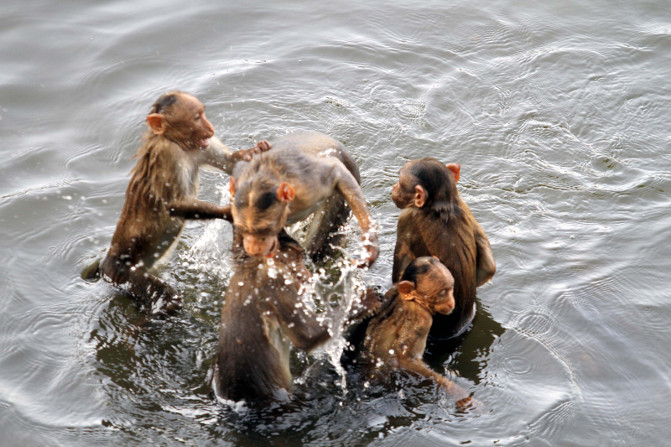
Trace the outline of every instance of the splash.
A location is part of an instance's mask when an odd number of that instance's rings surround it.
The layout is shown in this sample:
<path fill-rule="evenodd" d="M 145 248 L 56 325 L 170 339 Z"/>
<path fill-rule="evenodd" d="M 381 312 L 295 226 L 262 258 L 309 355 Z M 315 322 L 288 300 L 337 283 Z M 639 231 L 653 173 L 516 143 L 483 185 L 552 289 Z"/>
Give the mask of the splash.
<path fill-rule="evenodd" d="M 327 260 L 322 268 L 310 265 L 313 275 L 301 296 L 302 303 L 317 313 L 319 322 L 327 328 L 331 337 L 329 341 L 319 349 L 324 354 L 339 376 L 338 384 L 345 393 L 347 389 L 346 374 L 340 360 L 342 355 L 347 346 L 345 334 L 349 317 L 360 303 L 360 298 L 366 289 L 362 278 L 363 274 L 361 269 L 357 268 L 352 259 L 356 257 L 360 258 L 366 255 L 366 249 L 360 241 L 349 241 L 345 247 L 332 247 L 337 256 Z M 293 237 L 299 240 L 310 235 L 312 224 L 308 222 L 304 224 L 299 223 L 287 229 Z M 351 228 L 347 225 L 340 231 L 347 235 L 352 234 Z M 355 257 L 346 248 L 350 245 L 354 245 L 356 250 Z"/>

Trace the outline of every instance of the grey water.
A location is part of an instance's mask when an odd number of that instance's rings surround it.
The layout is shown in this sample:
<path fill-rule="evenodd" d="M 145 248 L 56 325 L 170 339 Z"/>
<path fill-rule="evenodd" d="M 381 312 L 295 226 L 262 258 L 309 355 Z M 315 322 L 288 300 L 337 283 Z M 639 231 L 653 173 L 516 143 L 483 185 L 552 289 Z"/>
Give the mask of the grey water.
<path fill-rule="evenodd" d="M 671 435 L 671 211 L 671 9 L 666 1 L 499 1 L 275 2 L 79 1 L 4 1 L 0 13 L 0 428 L 1 446 L 183 445 L 206 446 L 300 445 L 447 446 L 643 446 L 666 445 Z M 229 278 L 230 225 L 220 222 L 190 223 L 161 276 L 184 294 L 184 308 L 177 316 L 146 322 L 133 303 L 101 283 L 84 283 L 79 277 L 80 269 L 107 250 L 151 103 L 162 93 L 177 88 L 201 98 L 219 137 L 232 148 L 249 148 L 257 141 L 303 129 L 322 131 L 342 141 L 360 164 L 363 190 L 380 230 L 381 256 L 371 269 L 352 279 L 368 286 L 389 287 L 397 213 L 389 194 L 404 161 L 427 156 L 462 164 L 460 191 L 490 238 L 499 269 L 492 282 L 479 289 L 478 314 L 470 331 L 450 352 L 429 359 L 437 371 L 451 375 L 481 403 L 479 411 L 461 412 L 435 386 L 410 382 L 396 389 L 371 388 L 343 381 L 326 351 L 293 357 L 297 390 L 291 402 L 257 413 L 228 407 L 214 400 L 206 378 L 215 356 L 221 297 Z M 204 171 L 200 198 L 219 203 L 227 202 L 225 174 Z M 352 221 L 349 246 L 356 246 L 358 228 Z"/>

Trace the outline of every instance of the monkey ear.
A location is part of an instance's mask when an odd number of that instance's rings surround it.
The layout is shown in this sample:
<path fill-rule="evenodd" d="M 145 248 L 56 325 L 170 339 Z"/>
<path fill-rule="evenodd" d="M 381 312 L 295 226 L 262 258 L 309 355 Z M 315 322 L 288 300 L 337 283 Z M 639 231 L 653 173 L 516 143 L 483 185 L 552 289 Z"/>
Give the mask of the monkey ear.
<path fill-rule="evenodd" d="M 398 290 L 403 300 L 410 301 L 414 299 L 413 293 L 415 290 L 414 284 L 410 281 L 405 280 L 398 283 Z"/>
<path fill-rule="evenodd" d="M 236 187 L 236 182 L 234 177 L 230 177 L 229 182 L 229 190 L 231 197 L 231 198 L 235 197 Z"/>
<path fill-rule="evenodd" d="M 455 183 L 459 181 L 460 175 L 460 171 L 461 167 L 459 163 L 450 163 L 445 166 L 454 174 L 455 182 Z"/>
<path fill-rule="evenodd" d="M 422 208 L 426 202 L 427 198 L 427 194 L 425 189 L 420 185 L 416 185 L 415 188 L 414 205 L 418 208 Z"/>
<path fill-rule="evenodd" d="M 159 135 L 163 135 L 166 130 L 166 124 L 164 116 L 158 113 L 152 113 L 146 117 L 148 124 L 154 134 Z"/>
<path fill-rule="evenodd" d="M 295 196 L 295 190 L 291 185 L 286 182 L 282 182 L 278 188 L 277 193 L 277 199 L 284 202 L 289 202 L 293 200 Z"/>

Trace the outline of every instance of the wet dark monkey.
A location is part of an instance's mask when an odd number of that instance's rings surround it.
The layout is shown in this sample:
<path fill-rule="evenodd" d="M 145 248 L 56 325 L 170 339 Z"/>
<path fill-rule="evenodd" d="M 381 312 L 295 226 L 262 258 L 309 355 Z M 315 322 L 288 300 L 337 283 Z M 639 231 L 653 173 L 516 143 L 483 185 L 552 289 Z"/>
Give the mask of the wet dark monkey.
<path fill-rule="evenodd" d="M 392 269 L 392 281 L 398 281 L 406 267 L 416 258 L 422 256 L 437 256 L 451 272 L 455 279 L 455 308 L 451 315 L 435 315 L 431 335 L 438 338 L 449 338 L 462 332 L 475 315 L 476 288 L 491 279 L 497 269 L 489 240 L 467 205 L 460 197 L 456 187 L 460 172 L 459 164 L 446 165 L 432 158 L 409 161 L 401 168 L 398 182 L 392 187 L 392 198 L 398 208 L 402 209 L 397 226 L 397 236 Z"/>
<path fill-rule="evenodd" d="M 234 264 L 234 272 L 224 296 L 217 354 L 213 376 L 213 387 L 218 398 L 236 401 L 245 400 L 251 405 L 285 397 L 293 388 L 292 376 L 289 365 L 291 345 L 307 352 L 330 338 L 327 329 L 318 322 L 317 317 L 301 300 L 303 285 L 311 275 L 303 263 L 304 253 L 299 244 L 287 237 L 282 237 L 273 255 L 268 257 L 246 256 Z"/>
<path fill-rule="evenodd" d="M 190 94 L 179 92 L 171 92 L 160 97 L 153 106 L 151 113 L 147 116 L 148 130 L 144 137 L 144 142 L 134 157 L 138 160 L 128 185 L 125 201 L 107 255 L 98 266 L 94 265 L 85 270 L 83 276 L 90 280 L 99 274 L 107 281 L 112 283 L 139 300 L 144 304 L 151 303 L 155 310 L 178 308 L 180 300 L 176 291 L 152 273 L 152 268 L 167 254 L 178 239 L 184 227 L 186 219 L 201 219 L 222 218 L 231 221 L 230 207 L 222 207 L 197 199 L 199 180 L 198 169 L 202 166 L 211 166 L 230 173 L 238 161 L 250 159 L 252 154 L 269 148 L 269 143 L 260 141 L 254 149 L 232 152 L 214 137 L 214 128 L 205 116 L 205 108 L 199 100 Z"/>

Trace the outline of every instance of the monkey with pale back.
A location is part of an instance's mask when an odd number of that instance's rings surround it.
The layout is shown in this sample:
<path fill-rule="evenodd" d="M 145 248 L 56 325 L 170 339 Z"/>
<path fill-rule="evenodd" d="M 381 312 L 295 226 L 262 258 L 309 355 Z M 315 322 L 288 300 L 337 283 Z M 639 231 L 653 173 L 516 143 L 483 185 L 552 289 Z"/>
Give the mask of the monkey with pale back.
<path fill-rule="evenodd" d="M 152 268 L 168 254 L 177 241 L 185 225 L 186 219 L 205 219 L 220 218 L 232 221 L 230 206 L 223 207 L 197 199 L 200 166 L 212 166 L 230 174 L 238 161 L 251 159 L 252 154 L 271 148 L 267 141 L 261 141 L 252 149 L 232 152 L 214 137 L 214 128 L 205 115 L 205 106 L 191 94 L 175 91 L 161 96 L 154 104 L 147 118 L 149 129 L 144 137 L 144 142 L 135 156 L 137 160 L 127 189 L 125 202 L 107 255 L 99 265 L 88 268 L 84 275 L 88 280 L 99 274 L 107 281 L 121 288 L 144 304 L 148 302 L 156 309 L 172 310 L 179 307 L 180 300 L 176 291 L 153 273 Z"/>

